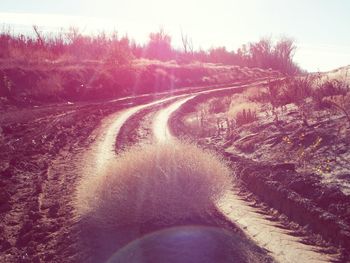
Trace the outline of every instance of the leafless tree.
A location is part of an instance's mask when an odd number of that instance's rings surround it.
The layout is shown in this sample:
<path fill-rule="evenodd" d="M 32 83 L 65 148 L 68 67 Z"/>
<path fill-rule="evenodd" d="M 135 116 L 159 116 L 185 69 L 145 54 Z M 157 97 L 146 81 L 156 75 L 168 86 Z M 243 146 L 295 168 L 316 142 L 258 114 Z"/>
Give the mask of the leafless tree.
<path fill-rule="evenodd" d="M 40 45 L 43 46 L 44 46 L 45 41 L 43 39 L 40 32 L 38 27 L 37 25 L 33 25 L 33 29 L 37 37 L 37 39 Z"/>
<path fill-rule="evenodd" d="M 189 38 L 187 34 L 186 36 L 181 29 L 181 38 L 184 51 L 185 54 L 193 54 L 194 51 L 193 46 L 192 38 Z"/>

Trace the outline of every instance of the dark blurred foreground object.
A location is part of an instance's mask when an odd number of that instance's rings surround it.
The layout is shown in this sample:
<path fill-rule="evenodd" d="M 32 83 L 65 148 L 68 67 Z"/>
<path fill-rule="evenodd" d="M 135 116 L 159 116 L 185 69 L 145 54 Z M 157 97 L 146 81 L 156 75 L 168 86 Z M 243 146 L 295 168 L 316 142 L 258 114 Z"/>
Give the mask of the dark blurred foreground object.
<path fill-rule="evenodd" d="M 198 226 L 181 226 L 158 231 L 152 233 L 144 236 L 130 243 L 113 255 L 107 263 L 115 263 L 123 262 L 134 263 L 160 263 L 164 262 L 171 263 L 192 263 L 197 262 L 203 263 L 250 262 L 262 262 L 261 251 L 256 251 L 249 243 L 233 233 L 226 230 L 214 227 Z"/>

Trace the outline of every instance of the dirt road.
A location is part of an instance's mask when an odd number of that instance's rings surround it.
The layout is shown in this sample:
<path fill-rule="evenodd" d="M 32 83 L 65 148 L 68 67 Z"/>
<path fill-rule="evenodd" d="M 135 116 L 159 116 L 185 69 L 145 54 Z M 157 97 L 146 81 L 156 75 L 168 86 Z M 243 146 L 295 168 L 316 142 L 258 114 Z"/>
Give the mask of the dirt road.
<path fill-rule="evenodd" d="M 337 258 L 333 255 L 329 255 L 321 252 L 321 248 L 303 243 L 301 238 L 294 236 L 291 230 L 279 228 L 279 222 L 274 222 L 270 220 L 268 215 L 263 215 L 262 211 L 254 207 L 240 195 L 238 186 L 233 186 L 231 191 L 217 206 L 222 213 L 230 220 L 241 227 L 248 236 L 260 246 L 268 250 L 276 261 L 281 262 L 329 262 Z M 150 125 L 151 133 L 147 138 L 141 138 L 139 143 L 145 142 L 160 143 L 166 141 L 177 140 L 172 134 L 171 129 L 168 125 L 170 116 L 182 105 L 190 102 L 191 99 L 203 92 L 195 94 L 176 96 L 133 107 L 109 117 L 101 127 L 101 134 L 95 143 L 91 151 L 87 154 L 96 161 L 93 166 L 88 168 L 88 172 L 83 173 L 88 176 L 100 173 L 108 161 L 113 159 L 115 155 L 115 148 L 119 146 L 114 144 L 122 127 L 127 126 L 133 115 L 138 114 L 144 110 L 159 104 L 163 103 L 163 107 L 153 112 L 147 113 L 153 118 L 145 125 Z M 145 116 L 138 121 L 141 123 Z M 87 163 L 94 163 L 92 160 Z M 209 91 L 204 92 L 209 93 Z"/>
<path fill-rule="evenodd" d="M 121 135 L 133 136 L 133 143 L 161 143 L 165 141 L 178 140 L 172 134 L 169 125 L 169 118 L 178 108 L 188 103 L 196 96 L 236 91 L 252 85 L 251 83 L 196 92 L 186 94 L 167 96 L 153 100 L 147 96 L 138 101 L 129 98 L 125 101 L 116 101 L 93 105 L 75 105 L 60 107 L 61 111 L 53 113 L 54 109 L 40 109 L 27 120 L 17 120 L 5 127 L 3 150 L 2 176 L 7 176 L 2 186 L 6 191 L 3 199 L 8 199 L 5 205 L 9 206 L 2 213 L 1 242 L 0 257 L 2 262 L 79 262 L 86 257 L 85 252 L 80 250 L 78 240 L 82 230 L 74 211 L 74 196 L 77 185 L 80 179 L 101 174 L 109 163 L 115 159 L 122 144 L 129 138 Z M 281 228 L 280 224 L 267 215 L 259 208 L 255 207 L 241 195 L 239 187 L 233 184 L 232 189 L 216 206 L 228 220 L 239 226 L 248 237 L 261 247 L 268 250 L 271 256 L 278 262 L 329 262 L 336 259 L 336 255 L 325 254 L 321 248 L 306 244 L 290 230 Z M 24 147 L 22 155 L 17 155 L 20 147 L 17 137 L 22 137 L 22 145 L 30 144 L 32 146 Z M 32 160 L 19 160 L 32 154 Z M 39 127 L 46 127 L 40 134 Z M 23 113 L 18 113 L 19 119 L 23 117 Z M 263 79 L 253 84 L 263 83 Z M 129 106 L 130 101 L 136 106 Z M 31 162 L 33 167 L 28 171 Z M 22 126 L 15 124 L 24 122 Z"/>

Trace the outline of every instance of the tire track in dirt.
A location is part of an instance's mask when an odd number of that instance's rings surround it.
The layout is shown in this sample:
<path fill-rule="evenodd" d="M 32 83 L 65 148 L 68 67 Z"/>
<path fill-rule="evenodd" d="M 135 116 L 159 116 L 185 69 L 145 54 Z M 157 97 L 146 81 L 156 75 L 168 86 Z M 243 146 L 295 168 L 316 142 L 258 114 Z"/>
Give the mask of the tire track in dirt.
<path fill-rule="evenodd" d="M 87 150 L 87 158 L 92 165 L 88 168 L 87 174 L 97 174 L 103 171 L 103 169 L 109 161 L 115 158 L 116 140 L 120 132 L 121 128 L 129 122 L 131 117 L 140 112 L 148 108 L 153 107 L 159 104 L 168 102 L 172 100 L 177 100 L 191 95 L 196 96 L 202 94 L 224 92 L 234 89 L 236 90 L 245 88 L 251 85 L 256 85 L 267 82 L 263 79 L 247 84 L 242 84 L 235 86 L 211 89 L 194 92 L 190 94 L 185 94 L 172 96 L 156 100 L 152 102 L 131 107 L 120 111 L 104 119 L 103 122 L 98 130 L 97 140 L 91 148 Z"/>

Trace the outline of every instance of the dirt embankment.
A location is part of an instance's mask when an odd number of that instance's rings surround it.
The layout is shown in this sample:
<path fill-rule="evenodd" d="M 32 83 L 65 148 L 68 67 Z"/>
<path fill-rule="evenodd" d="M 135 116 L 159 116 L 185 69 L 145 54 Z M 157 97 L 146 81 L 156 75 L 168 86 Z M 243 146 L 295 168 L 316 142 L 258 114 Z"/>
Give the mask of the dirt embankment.
<path fill-rule="evenodd" d="M 134 60 L 126 65 L 113 66 L 97 60 L 77 61 L 72 60 L 62 61 L 50 61 L 34 62 L 0 59 L 0 98 L 4 98 L 11 104 L 29 104 L 45 102 L 79 101 L 94 100 L 98 99 L 102 100 L 151 93 L 159 93 L 189 87 L 229 84 L 236 81 L 244 81 L 254 78 L 260 78 L 272 76 L 280 76 L 280 72 L 235 66 L 224 66 L 220 64 L 201 63 L 181 64 L 174 62 L 164 62 L 148 60 Z"/>
<path fill-rule="evenodd" d="M 288 110 L 283 118 L 282 114 L 277 126 L 272 116 L 264 121 L 253 122 L 229 131 L 223 128 L 218 130 L 215 135 L 206 135 L 188 125 L 187 118 L 197 110 L 197 105 L 208 99 L 208 95 L 202 98 L 198 97 L 182 107 L 172 116 L 171 121 L 173 132 L 180 137 L 190 137 L 206 147 L 213 148 L 223 154 L 233 167 L 244 188 L 255 195 L 259 202 L 265 203 L 299 224 L 307 232 L 317 234 L 311 242 L 320 243 L 322 239 L 327 240 L 342 251 L 342 259 L 345 263 L 349 260 L 350 236 L 350 196 L 346 194 L 348 180 L 347 155 L 349 147 L 349 138 L 347 130 L 346 118 L 340 116 L 338 120 L 331 120 L 327 114 L 313 119 L 308 127 L 303 124 L 298 113 Z M 322 238 L 317 238 L 319 234 Z"/>

